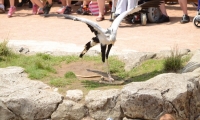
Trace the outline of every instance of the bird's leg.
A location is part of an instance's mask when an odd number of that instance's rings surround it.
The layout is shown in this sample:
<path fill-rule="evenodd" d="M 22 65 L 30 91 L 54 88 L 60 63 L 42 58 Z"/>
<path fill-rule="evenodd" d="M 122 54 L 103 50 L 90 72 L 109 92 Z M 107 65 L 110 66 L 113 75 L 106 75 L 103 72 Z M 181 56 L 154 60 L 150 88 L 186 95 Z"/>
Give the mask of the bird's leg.
<path fill-rule="evenodd" d="M 85 48 L 84 49 L 79 56 L 80 57 L 82 58 L 85 53 L 92 47 L 99 43 L 99 39 L 97 37 L 93 37 L 92 40 L 85 44 Z"/>
<path fill-rule="evenodd" d="M 108 60 L 109 53 L 111 48 L 112 48 L 112 44 L 109 44 L 108 47 L 106 54 L 106 59 L 107 73 L 110 83 L 111 82 L 115 81 L 114 80 L 111 76 L 110 71 Z"/>
<path fill-rule="evenodd" d="M 106 59 L 106 63 L 107 71 L 108 78 L 110 82 L 113 82 L 114 80 L 111 75 L 110 72 L 109 64 L 108 63 L 108 59 Z"/>
<path fill-rule="evenodd" d="M 106 51 L 107 45 L 102 45 L 101 43 L 101 51 L 102 61 L 106 66 L 108 78 L 110 82 L 114 81 L 115 80 L 111 77 L 110 72 L 108 61 L 108 58 L 110 50 L 112 46 L 112 44 L 108 45 L 107 53 Z M 105 64 L 105 62 L 106 62 L 106 63 Z"/>

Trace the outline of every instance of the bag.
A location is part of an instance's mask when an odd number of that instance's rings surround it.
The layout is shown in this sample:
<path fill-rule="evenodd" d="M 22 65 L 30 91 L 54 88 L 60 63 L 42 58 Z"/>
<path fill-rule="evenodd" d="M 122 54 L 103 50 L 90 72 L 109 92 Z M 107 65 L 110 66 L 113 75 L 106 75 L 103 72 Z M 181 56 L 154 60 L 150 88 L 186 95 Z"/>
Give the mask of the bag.
<path fill-rule="evenodd" d="M 98 16 L 99 14 L 99 10 L 98 3 L 94 1 L 92 1 L 90 2 L 88 8 L 89 6 L 89 11 L 90 11 L 92 15 Z"/>

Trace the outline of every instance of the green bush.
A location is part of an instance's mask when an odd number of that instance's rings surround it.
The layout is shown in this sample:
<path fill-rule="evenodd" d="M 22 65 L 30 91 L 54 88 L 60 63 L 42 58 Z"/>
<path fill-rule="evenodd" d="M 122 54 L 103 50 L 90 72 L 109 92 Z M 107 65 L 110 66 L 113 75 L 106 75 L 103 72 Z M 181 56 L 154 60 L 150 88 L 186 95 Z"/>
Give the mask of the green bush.
<path fill-rule="evenodd" d="M 5 41 L 2 41 L 4 42 L 0 43 L 0 56 L 7 56 L 11 54 L 11 52 L 9 48 L 7 47 L 7 43 L 9 42 Z"/>
<path fill-rule="evenodd" d="M 76 76 L 73 72 L 69 71 L 70 72 L 66 72 L 64 76 L 66 77 L 64 78 L 76 78 Z"/>
<path fill-rule="evenodd" d="M 177 48 L 178 47 L 174 48 L 175 49 L 171 50 L 171 56 L 165 58 L 164 61 L 164 70 L 168 72 L 178 72 L 178 70 L 180 70 L 182 68 L 183 64 L 181 58 L 181 56 Z"/>

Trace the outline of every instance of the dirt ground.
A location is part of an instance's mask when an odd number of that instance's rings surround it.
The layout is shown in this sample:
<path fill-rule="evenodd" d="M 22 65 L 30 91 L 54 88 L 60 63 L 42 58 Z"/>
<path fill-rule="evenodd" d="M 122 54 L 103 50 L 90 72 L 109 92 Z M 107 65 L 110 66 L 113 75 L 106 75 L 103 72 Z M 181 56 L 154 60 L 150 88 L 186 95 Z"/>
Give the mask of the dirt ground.
<path fill-rule="evenodd" d="M 181 50 L 185 48 L 193 50 L 199 49 L 200 43 L 200 38 L 199 29 L 193 26 L 192 19 L 197 13 L 196 9 L 192 5 L 188 4 L 188 13 L 190 17 L 191 22 L 184 24 L 179 24 L 183 14 L 180 8 L 179 4 L 171 5 L 166 4 L 168 14 L 170 17 L 170 22 L 159 24 L 153 23 L 149 23 L 145 26 L 141 26 L 140 24 L 121 24 L 118 30 L 117 41 L 112 49 L 121 51 L 132 50 L 146 52 L 158 52 L 162 50 L 171 49 L 174 45 L 178 45 Z M 55 12 L 62 5 L 55 3 L 54 4 L 50 12 L 51 16 L 46 18 L 38 15 L 32 15 L 32 10 L 28 6 L 24 6 L 21 8 L 17 8 L 16 14 L 11 18 L 7 18 L 7 14 L 0 14 L 0 40 L 6 39 L 13 40 L 21 40 L 28 41 L 32 40 L 40 42 L 41 41 L 51 41 L 65 43 L 72 43 L 78 46 L 82 46 L 94 36 L 94 34 L 90 32 L 89 28 L 83 23 L 65 19 L 61 17 L 57 17 Z M 110 20 L 110 14 L 108 13 L 105 17 L 106 20 L 97 23 L 104 28 L 108 28 L 111 24 Z M 95 22 L 96 16 L 89 16 L 77 15 L 76 12 L 77 7 L 73 6 L 73 11 L 72 15 L 79 17 L 85 17 Z"/>

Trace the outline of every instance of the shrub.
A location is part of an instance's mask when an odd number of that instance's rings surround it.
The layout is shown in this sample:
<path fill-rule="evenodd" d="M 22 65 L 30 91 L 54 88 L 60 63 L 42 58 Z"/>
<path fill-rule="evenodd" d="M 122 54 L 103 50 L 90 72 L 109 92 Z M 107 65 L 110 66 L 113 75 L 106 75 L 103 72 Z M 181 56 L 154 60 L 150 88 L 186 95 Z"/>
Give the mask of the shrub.
<path fill-rule="evenodd" d="M 164 60 L 164 70 L 168 72 L 176 72 L 182 68 L 183 64 L 181 60 L 181 56 L 179 52 L 177 47 L 175 47 L 175 48 L 171 50 L 171 56 L 166 57 Z"/>
<path fill-rule="evenodd" d="M 4 42 L 0 43 L 0 56 L 7 56 L 11 54 L 11 50 L 7 47 L 7 43 L 9 42 L 6 41 L 2 41 Z"/>
<path fill-rule="evenodd" d="M 64 78 L 76 78 L 76 76 L 73 72 L 69 71 L 71 72 L 66 72 L 64 76 L 66 77 Z"/>

